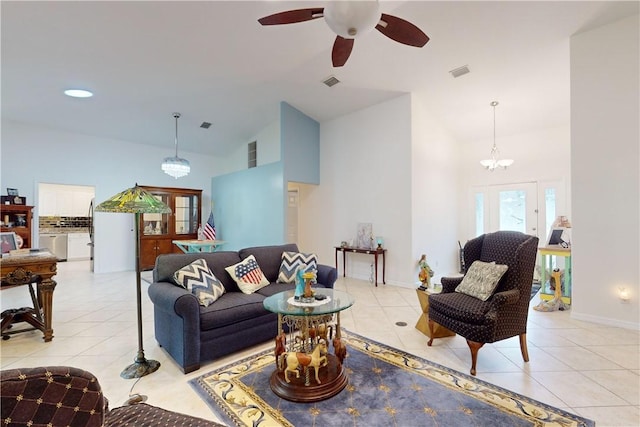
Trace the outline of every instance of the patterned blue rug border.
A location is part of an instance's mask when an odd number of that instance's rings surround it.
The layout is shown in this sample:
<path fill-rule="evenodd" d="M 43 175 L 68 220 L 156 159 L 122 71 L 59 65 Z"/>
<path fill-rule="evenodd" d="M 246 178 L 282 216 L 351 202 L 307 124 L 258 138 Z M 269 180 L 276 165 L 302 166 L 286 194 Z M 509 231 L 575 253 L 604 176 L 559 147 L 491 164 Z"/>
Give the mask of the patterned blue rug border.
<path fill-rule="evenodd" d="M 464 394 L 483 403 L 493 406 L 498 411 L 509 413 L 513 416 L 525 419 L 533 426 L 558 426 L 595 427 L 595 422 L 576 415 L 452 369 L 348 331 L 343 328 L 343 340 L 347 343 L 348 351 L 358 350 L 368 356 L 390 364 L 444 386 L 458 393 Z M 272 370 L 274 366 L 273 350 L 267 349 L 221 367 L 188 381 L 191 386 L 213 411 L 233 426 L 293 426 L 278 410 L 274 409 L 241 380 L 245 376 L 262 369 Z M 348 357 L 344 366 L 348 366 Z"/>

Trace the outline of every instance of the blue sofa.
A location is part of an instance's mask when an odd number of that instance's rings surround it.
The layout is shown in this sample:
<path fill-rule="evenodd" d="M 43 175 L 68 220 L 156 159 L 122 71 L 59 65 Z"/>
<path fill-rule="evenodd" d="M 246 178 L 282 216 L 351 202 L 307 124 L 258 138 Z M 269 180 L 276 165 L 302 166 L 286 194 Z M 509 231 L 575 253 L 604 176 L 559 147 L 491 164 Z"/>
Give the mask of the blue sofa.
<path fill-rule="evenodd" d="M 265 310 L 262 300 L 278 292 L 295 288 L 292 284 L 276 283 L 284 251 L 299 252 L 296 244 L 244 248 L 239 251 L 224 251 L 209 253 L 166 254 L 158 256 L 153 273 L 153 282 L 150 286 L 148 292 L 154 307 L 154 324 L 156 340 L 180 366 L 185 374 L 199 369 L 201 362 L 209 361 L 274 338 L 277 334 L 277 314 Z M 223 284 L 226 292 L 209 307 L 200 306 L 195 296 L 188 291 L 175 285 L 173 281 L 174 272 L 200 258 L 205 259 L 210 269 Z M 270 284 L 252 294 L 243 294 L 224 268 L 242 261 L 249 255 L 253 255 Z M 318 264 L 317 285 L 332 289 L 337 278 L 337 270 L 333 267 Z"/>

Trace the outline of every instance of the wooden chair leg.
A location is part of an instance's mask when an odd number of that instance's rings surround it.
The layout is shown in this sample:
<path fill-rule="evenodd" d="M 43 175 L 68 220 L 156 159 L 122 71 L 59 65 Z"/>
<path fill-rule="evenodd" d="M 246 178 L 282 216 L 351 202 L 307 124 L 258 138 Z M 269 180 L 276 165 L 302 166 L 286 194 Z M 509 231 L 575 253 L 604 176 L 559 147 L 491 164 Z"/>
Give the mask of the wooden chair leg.
<path fill-rule="evenodd" d="M 467 340 L 467 343 L 469 347 L 471 352 L 472 364 L 470 372 L 474 377 L 476 374 L 476 368 L 477 356 L 479 349 L 485 344 L 473 341 Z"/>
<path fill-rule="evenodd" d="M 428 346 L 432 346 L 433 341 L 435 333 L 435 324 L 433 320 L 429 319 L 428 323 L 430 334 L 430 339 L 428 342 Z"/>
<path fill-rule="evenodd" d="M 521 351 L 523 358 L 524 361 L 527 362 L 529 361 L 528 348 L 527 349 L 526 333 L 524 333 L 519 335 L 520 345 Z"/>

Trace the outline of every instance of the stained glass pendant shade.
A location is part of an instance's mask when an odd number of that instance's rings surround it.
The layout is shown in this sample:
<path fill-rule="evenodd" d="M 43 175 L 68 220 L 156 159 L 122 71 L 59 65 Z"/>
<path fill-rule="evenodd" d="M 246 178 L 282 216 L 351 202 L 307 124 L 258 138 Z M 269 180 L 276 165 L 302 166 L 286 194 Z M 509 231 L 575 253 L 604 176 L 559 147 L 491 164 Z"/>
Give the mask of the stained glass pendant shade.
<path fill-rule="evenodd" d="M 137 185 L 115 195 L 109 199 L 99 204 L 94 211 L 101 212 L 128 213 L 171 213 L 171 209 L 167 205 L 147 191 Z"/>

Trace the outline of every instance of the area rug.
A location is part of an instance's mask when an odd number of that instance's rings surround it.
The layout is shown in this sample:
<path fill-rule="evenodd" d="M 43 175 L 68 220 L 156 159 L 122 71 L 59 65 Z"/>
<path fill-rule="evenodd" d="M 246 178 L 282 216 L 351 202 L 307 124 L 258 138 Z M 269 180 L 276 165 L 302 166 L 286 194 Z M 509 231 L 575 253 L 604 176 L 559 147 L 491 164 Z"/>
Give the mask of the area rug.
<path fill-rule="evenodd" d="M 335 397 L 316 403 L 294 403 L 280 398 L 270 390 L 269 378 L 275 367 L 273 350 L 267 350 L 215 370 L 189 381 L 192 386 L 220 418 L 235 426 L 449 426 L 595 426 L 594 422 L 445 367 L 344 330 L 342 337 L 347 344 L 348 355 L 344 362 L 349 378 L 349 384 Z"/>

